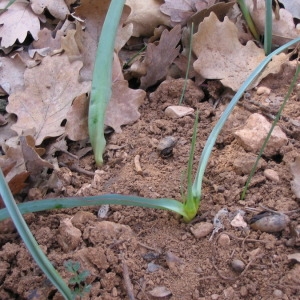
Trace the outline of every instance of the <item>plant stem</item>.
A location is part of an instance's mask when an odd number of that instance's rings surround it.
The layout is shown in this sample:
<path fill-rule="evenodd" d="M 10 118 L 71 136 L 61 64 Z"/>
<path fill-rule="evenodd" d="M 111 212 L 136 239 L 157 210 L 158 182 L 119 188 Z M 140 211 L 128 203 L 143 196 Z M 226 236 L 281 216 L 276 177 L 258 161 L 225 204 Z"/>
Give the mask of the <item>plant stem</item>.
<path fill-rule="evenodd" d="M 103 155 L 106 143 L 104 135 L 104 122 L 106 109 L 112 93 L 111 89 L 112 83 L 112 66 L 114 50 L 114 43 L 125 0 L 112 0 L 110 5 L 103 25 L 99 43 L 94 67 L 89 109 L 88 124 L 90 140 L 94 152 L 96 164 L 99 166 L 103 164 Z"/>
<path fill-rule="evenodd" d="M 271 51 L 272 45 L 272 0 L 265 0 L 265 7 L 266 11 L 265 16 L 265 20 L 264 39 L 264 45 L 265 55 L 269 55 Z"/>
<path fill-rule="evenodd" d="M 27 248 L 37 264 L 45 274 L 50 281 L 55 285 L 60 292 L 65 298 L 65 299 L 72 300 L 72 293 L 64 281 L 59 274 L 54 268 L 39 246 L 32 234 L 19 210 L 16 204 L 12 194 L 7 184 L 2 171 L 0 167 L 0 193 L 4 202 L 6 206 L 6 216 L 9 217 L 10 216 L 13 221 L 15 226 Z"/>

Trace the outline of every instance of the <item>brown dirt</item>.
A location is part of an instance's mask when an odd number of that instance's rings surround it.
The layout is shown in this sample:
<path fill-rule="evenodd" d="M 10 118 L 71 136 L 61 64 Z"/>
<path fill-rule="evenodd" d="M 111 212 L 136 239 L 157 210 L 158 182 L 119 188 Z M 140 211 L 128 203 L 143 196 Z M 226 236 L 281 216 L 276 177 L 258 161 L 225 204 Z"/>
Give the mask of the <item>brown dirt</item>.
<path fill-rule="evenodd" d="M 294 71 L 286 67 L 279 76 L 270 76 L 259 85 L 271 88 L 271 96 L 257 95 L 255 90 L 249 91 L 231 116 L 218 139 L 205 174 L 206 179 L 203 185 L 203 196 L 198 218 L 191 224 L 186 224 L 177 216 L 171 212 L 131 207 L 111 206 L 106 221 L 97 218 L 98 207 L 37 213 L 28 215 L 26 220 L 38 242 L 62 276 L 67 280 L 72 275 L 64 269 L 63 262 L 70 259 L 81 263 L 82 269 L 90 271 L 88 282 L 92 284 L 91 293 L 83 299 L 131 299 L 126 295 L 131 288 L 125 282 L 127 268 L 135 299 L 277 299 L 300 299 L 300 264 L 288 259 L 288 255 L 299 251 L 299 240 L 291 244 L 292 233 L 289 226 L 279 233 L 269 233 L 232 227 L 228 218 L 223 219 L 225 228 L 216 233 L 210 241 L 210 235 L 197 239 L 191 232 L 191 227 L 202 220 L 211 223 L 218 210 L 226 208 L 233 213 L 240 209 L 246 211 L 245 219 L 249 220 L 254 213 L 245 210 L 246 207 L 259 208 L 260 204 L 278 211 L 291 211 L 299 208 L 299 204 L 291 190 L 290 183 L 292 178 L 289 165 L 299 153 L 300 144 L 299 129 L 291 123 L 291 119 L 300 121 L 300 105 L 299 94 L 294 94 L 284 111 L 284 117 L 279 124 L 289 137 L 289 142 L 276 157 L 266 159 L 255 175 L 245 201 L 240 201 L 240 193 L 248 175 L 232 163 L 237 159 L 243 167 L 249 156 L 234 138 L 233 132 L 242 125 L 251 113 L 272 114 L 280 105 L 274 99 L 284 97 Z M 130 126 L 125 126 L 122 133 L 109 136 L 105 164 L 93 177 L 61 167 L 59 175 L 66 180 L 60 196 L 91 195 L 106 193 L 120 193 L 155 198 L 160 197 L 181 199 L 181 186 L 188 159 L 194 120 L 193 115 L 174 120 L 166 118 L 164 110 L 168 104 L 177 104 L 181 94 L 182 80 L 171 82 L 162 89 L 149 96 L 142 107 L 140 120 Z M 62 299 L 35 264 L 17 234 L 7 222 L 2 224 L 0 260 L 0 299 Z M 228 102 L 228 98 L 218 90 L 218 85 L 212 81 L 208 86 L 206 97 L 199 102 L 199 92 L 190 87 L 186 95 L 186 103 L 199 110 L 200 118 L 197 142 L 195 169 L 202 149 L 209 134 Z M 168 134 L 178 138 L 172 157 L 161 157 L 156 150 L 157 142 Z M 172 297 L 158 298 L 152 297 L 149 292 L 158 286 L 163 286 L 172 293 Z M 95 171 L 93 157 L 90 153 L 80 160 L 80 167 L 91 172 Z M 263 174 L 265 168 L 277 171 L 280 182 L 269 181 Z M 242 273 L 234 271 L 231 266 L 232 259 L 239 259 L 246 265 Z M 300 213 L 289 214 L 292 228 L 300 222 Z M 140 155 L 142 175 L 135 170 L 134 159 L 135 155 Z M 75 153 L 80 145 L 71 143 L 70 151 Z M 264 105 L 265 109 L 251 103 L 248 99 Z M 67 159 L 65 154 L 58 157 L 63 163 Z M 209 98 L 209 93 L 219 99 Z M 268 104 L 266 97 L 272 100 Z"/>

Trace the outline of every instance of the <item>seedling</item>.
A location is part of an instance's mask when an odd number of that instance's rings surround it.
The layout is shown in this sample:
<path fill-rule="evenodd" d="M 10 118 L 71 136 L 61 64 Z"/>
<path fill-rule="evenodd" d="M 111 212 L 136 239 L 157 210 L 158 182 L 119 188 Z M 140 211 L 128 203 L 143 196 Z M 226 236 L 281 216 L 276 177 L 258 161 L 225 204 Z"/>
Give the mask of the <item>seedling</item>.
<path fill-rule="evenodd" d="M 64 262 L 64 266 L 68 272 L 72 273 L 73 275 L 69 280 L 69 284 L 73 288 L 71 288 L 73 299 L 75 299 L 78 297 L 82 298 L 81 297 L 90 292 L 91 286 L 86 283 L 86 278 L 90 275 L 89 271 L 85 270 L 80 272 L 79 270 L 80 268 L 80 264 L 79 262 L 75 262 L 71 260 L 69 260 Z"/>

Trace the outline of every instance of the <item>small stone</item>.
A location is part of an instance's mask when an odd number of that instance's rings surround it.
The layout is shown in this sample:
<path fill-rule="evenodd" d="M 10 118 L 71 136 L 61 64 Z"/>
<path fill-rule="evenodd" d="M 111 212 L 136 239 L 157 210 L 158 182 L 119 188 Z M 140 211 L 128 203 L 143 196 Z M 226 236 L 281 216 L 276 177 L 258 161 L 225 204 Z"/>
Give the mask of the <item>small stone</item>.
<path fill-rule="evenodd" d="M 247 151 L 254 153 L 258 153 L 266 138 L 269 132 L 271 127 L 271 123 L 263 116 L 257 113 L 255 113 L 250 116 L 246 122 L 245 126 L 241 129 L 234 132 L 234 134 L 239 144 Z M 265 150 L 264 153 L 266 157 L 270 157 L 275 155 L 279 153 L 282 147 L 288 143 L 288 139 L 285 133 L 281 130 L 279 126 L 275 126 Z"/>
<path fill-rule="evenodd" d="M 201 222 L 196 224 L 190 229 L 193 235 L 197 238 L 202 238 L 208 235 L 213 231 L 214 227 L 212 223 L 205 222 Z"/>
<path fill-rule="evenodd" d="M 248 296 L 248 291 L 246 287 L 244 286 L 242 286 L 240 290 L 240 293 L 242 297 L 244 297 Z"/>
<path fill-rule="evenodd" d="M 118 292 L 115 286 L 112 290 L 112 295 L 113 297 L 117 297 L 118 296 Z"/>
<path fill-rule="evenodd" d="M 281 290 L 277 289 L 276 288 L 273 292 L 273 296 L 279 299 L 282 299 L 283 297 L 283 292 Z"/>
<path fill-rule="evenodd" d="M 211 297 L 212 300 L 215 300 L 219 299 L 220 296 L 217 294 L 212 294 Z"/>
<path fill-rule="evenodd" d="M 167 136 L 163 138 L 162 138 L 159 142 L 157 146 L 157 150 L 159 151 L 161 156 L 166 157 L 172 155 L 173 148 L 174 148 L 177 142 L 177 140 L 175 137 L 171 136 Z"/>
<path fill-rule="evenodd" d="M 167 117 L 172 118 L 179 118 L 184 117 L 184 116 L 193 114 L 194 110 L 194 109 L 190 107 L 178 106 L 170 106 L 166 108 L 165 113 Z"/>
<path fill-rule="evenodd" d="M 224 248 L 229 246 L 231 241 L 230 242 L 230 237 L 226 234 L 222 233 L 222 235 L 221 233 L 218 240 L 218 244 Z"/>
<path fill-rule="evenodd" d="M 261 94 L 269 95 L 271 92 L 272 91 L 268 88 L 264 86 L 259 86 L 261 87 L 258 87 L 256 92 L 258 96 L 259 95 L 263 95 Z"/>
<path fill-rule="evenodd" d="M 268 179 L 272 181 L 278 182 L 280 181 L 279 176 L 277 172 L 271 169 L 268 169 L 264 170 L 264 176 Z"/>
<path fill-rule="evenodd" d="M 231 262 L 231 266 L 234 271 L 238 273 L 241 273 L 245 268 L 245 263 L 242 261 L 238 259 L 233 259 Z"/>
<path fill-rule="evenodd" d="M 70 219 L 65 219 L 60 222 L 59 231 L 59 235 L 57 236 L 57 240 L 59 244 L 65 252 L 69 252 L 76 249 L 79 245 L 81 241 L 81 232 L 78 228 L 74 227 Z"/>
<path fill-rule="evenodd" d="M 223 291 L 224 293 L 225 299 L 234 299 L 236 295 L 235 296 L 235 292 L 233 288 L 234 287 L 229 287 Z"/>
<path fill-rule="evenodd" d="M 156 287 L 150 291 L 149 290 L 149 294 L 155 299 L 157 299 L 169 297 L 173 294 L 165 287 L 163 286 L 158 286 Z"/>
<path fill-rule="evenodd" d="M 153 263 L 149 263 L 147 267 L 147 271 L 150 273 L 153 273 L 157 271 L 161 268 L 161 266 Z"/>

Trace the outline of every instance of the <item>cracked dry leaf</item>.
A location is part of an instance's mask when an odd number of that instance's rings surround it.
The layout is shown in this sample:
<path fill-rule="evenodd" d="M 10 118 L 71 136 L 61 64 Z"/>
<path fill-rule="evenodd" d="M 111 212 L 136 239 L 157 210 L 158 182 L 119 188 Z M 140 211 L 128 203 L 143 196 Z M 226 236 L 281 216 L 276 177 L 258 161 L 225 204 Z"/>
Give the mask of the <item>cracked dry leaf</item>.
<path fill-rule="evenodd" d="M 61 20 L 64 20 L 67 15 L 69 14 L 69 10 L 64 0 L 54 0 L 56 1 L 50 0 L 30 0 L 32 9 L 35 13 L 40 15 L 44 12 L 45 8 L 47 8 L 51 15 Z"/>
<path fill-rule="evenodd" d="M 126 0 L 126 4 L 131 8 L 131 12 L 125 23 L 126 24 L 133 23 L 133 31 L 132 35 L 136 37 L 145 36 L 151 36 L 153 33 L 155 28 L 161 25 L 171 26 L 169 16 L 164 15 L 160 10 L 160 6 L 165 1 L 159 0 L 145 0 L 141 1 L 133 0 Z"/>
<path fill-rule="evenodd" d="M 181 36 L 181 29 L 180 25 L 176 25 L 171 31 L 164 30 L 162 34 L 158 45 L 151 43 L 148 44 L 147 49 L 143 63 L 148 71 L 145 76 L 141 77 L 141 84 L 140 88 L 145 89 L 153 85 L 163 78 L 167 75 L 168 68 L 175 59 L 179 54 L 180 46 L 176 47 L 180 40 Z"/>
<path fill-rule="evenodd" d="M 292 190 L 298 199 L 300 199 L 300 156 L 296 158 L 295 162 L 291 163 L 290 166 L 291 172 L 293 176 L 293 180 L 291 182 L 291 186 Z"/>
<path fill-rule="evenodd" d="M 61 124 L 65 118 L 74 98 L 79 95 L 88 92 L 90 88 L 90 82 L 78 82 L 78 76 L 83 63 L 78 61 L 70 63 L 67 56 L 53 56 L 51 57 L 45 57 L 40 65 L 34 68 L 26 70 L 24 75 L 25 87 L 24 91 L 13 94 L 9 97 L 9 103 L 6 108 L 7 112 L 13 113 L 18 116 L 18 120 L 12 127 L 20 136 L 23 132 L 33 128 L 35 132 L 34 136 L 37 145 L 41 144 L 44 139 L 48 137 L 55 137 L 64 133 L 65 129 Z"/>
<path fill-rule="evenodd" d="M 226 16 L 223 22 L 220 22 L 215 14 L 211 13 L 209 17 L 205 18 L 203 22 L 199 24 L 198 32 L 193 35 L 193 46 L 192 48 L 198 59 L 193 64 L 195 71 L 205 78 L 208 79 L 220 79 L 222 84 L 233 89 L 235 91 L 237 91 L 241 85 L 250 74 L 265 57 L 264 50 L 257 47 L 254 42 L 250 41 L 244 46 L 239 42 L 238 35 L 238 31 L 235 25 Z"/>
<path fill-rule="evenodd" d="M 14 3 L 4 12 L 0 16 L 0 29 L 1 47 L 7 48 L 13 45 L 17 40 L 21 43 L 23 43 L 26 37 L 28 32 L 30 32 L 33 38 L 37 40 L 38 33 L 40 29 L 40 22 L 38 17 L 32 10 L 29 2 L 20 0 Z M 8 4 L 9 0 L 5 0 L 0 2 L 0 9 L 2 9 Z"/>

